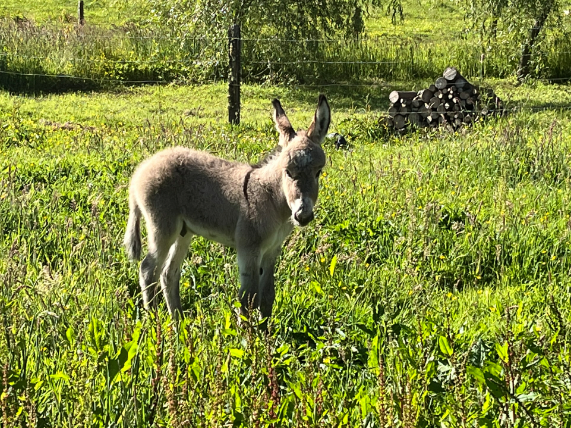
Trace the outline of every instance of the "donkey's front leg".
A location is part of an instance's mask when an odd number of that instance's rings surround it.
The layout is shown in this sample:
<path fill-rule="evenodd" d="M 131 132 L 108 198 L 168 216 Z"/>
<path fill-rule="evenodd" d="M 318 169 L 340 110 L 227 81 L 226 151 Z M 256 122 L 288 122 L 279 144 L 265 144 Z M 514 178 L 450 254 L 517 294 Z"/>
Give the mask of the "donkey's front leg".
<path fill-rule="evenodd" d="M 276 260 L 279 255 L 281 248 L 278 248 L 278 250 L 265 254 L 262 260 L 260 272 L 260 282 L 259 286 L 260 300 L 260 307 L 262 318 L 269 318 L 272 313 L 272 309 L 275 298 L 274 276 Z"/>
<path fill-rule="evenodd" d="M 259 288 L 260 272 L 260 254 L 258 249 L 242 248 L 237 250 L 237 255 L 240 279 L 241 286 L 239 292 L 239 297 L 241 304 L 241 309 L 243 314 L 248 314 L 250 308 L 258 308 L 260 299 L 258 288 Z"/>

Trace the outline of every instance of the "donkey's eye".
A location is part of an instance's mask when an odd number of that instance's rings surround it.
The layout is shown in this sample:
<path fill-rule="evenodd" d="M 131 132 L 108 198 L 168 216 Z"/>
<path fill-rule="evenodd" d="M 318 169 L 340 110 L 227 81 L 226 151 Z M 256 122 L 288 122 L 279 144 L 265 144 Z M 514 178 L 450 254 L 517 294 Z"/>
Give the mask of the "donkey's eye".
<path fill-rule="evenodd" d="M 322 170 L 319 170 L 316 175 L 316 178 L 319 178 L 322 173 Z"/>
<path fill-rule="evenodd" d="M 286 173 L 287 177 L 292 178 L 292 176 L 289 170 L 286 169 Z"/>

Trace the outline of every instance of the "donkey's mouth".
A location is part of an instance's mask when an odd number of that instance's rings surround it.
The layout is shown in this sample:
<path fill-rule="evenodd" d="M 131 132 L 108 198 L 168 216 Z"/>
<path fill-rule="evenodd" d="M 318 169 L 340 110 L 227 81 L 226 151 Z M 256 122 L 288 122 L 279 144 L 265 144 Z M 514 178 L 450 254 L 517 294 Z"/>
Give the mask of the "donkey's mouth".
<path fill-rule="evenodd" d="M 292 218 L 294 225 L 298 226 L 303 227 L 309 224 L 314 218 L 314 214 L 315 213 L 311 212 L 310 213 L 306 215 L 302 215 L 298 213 L 294 214 Z"/>

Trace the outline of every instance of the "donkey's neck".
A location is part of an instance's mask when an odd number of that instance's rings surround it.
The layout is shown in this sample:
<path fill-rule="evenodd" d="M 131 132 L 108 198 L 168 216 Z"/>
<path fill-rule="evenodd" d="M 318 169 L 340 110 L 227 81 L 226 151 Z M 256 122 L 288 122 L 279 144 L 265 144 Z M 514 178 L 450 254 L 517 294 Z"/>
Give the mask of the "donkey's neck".
<path fill-rule="evenodd" d="M 253 169 L 251 173 L 251 179 L 252 185 L 257 189 L 252 189 L 256 194 L 259 203 L 273 205 L 280 217 L 282 221 L 286 221 L 291 215 L 291 210 L 288 205 L 287 200 L 282 187 L 282 181 L 283 177 L 282 172 L 278 167 L 278 163 L 274 161 Z"/>

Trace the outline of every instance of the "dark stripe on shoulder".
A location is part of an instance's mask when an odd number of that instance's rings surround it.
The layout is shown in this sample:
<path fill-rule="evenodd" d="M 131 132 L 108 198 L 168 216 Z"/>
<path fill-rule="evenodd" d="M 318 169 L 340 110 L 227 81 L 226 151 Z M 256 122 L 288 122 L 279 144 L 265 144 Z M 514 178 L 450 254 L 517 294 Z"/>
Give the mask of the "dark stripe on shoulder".
<path fill-rule="evenodd" d="M 247 203 L 249 203 L 248 192 L 248 183 L 250 179 L 251 174 L 253 170 L 254 169 L 250 169 L 246 174 L 243 185 L 243 192 Z"/>

